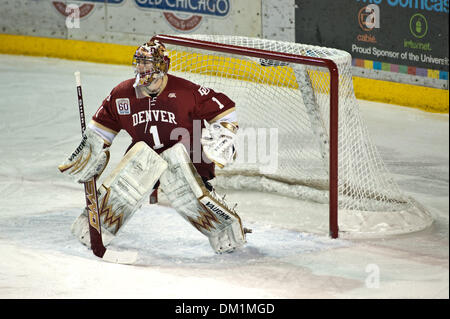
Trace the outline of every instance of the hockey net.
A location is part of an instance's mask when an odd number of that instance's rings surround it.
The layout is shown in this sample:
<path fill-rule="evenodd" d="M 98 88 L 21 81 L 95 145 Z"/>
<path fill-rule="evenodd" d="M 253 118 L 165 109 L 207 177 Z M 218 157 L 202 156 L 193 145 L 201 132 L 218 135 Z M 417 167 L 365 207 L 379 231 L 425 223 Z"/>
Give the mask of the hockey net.
<path fill-rule="evenodd" d="M 418 203 L 404 194 L 393 180 L 370 138 L 368 131 L 362 120 L 353 89 L 350 54 L 340 50 L 279 41 L 233 36 L 191 35 L 181 37 L 160 35 L 159 39 L 167 46 L 171 58 L 170 72 L 204 86 L 226 94 L 235 101 L 239 125 L 237 158 L 235 163 L 224 169 L 216 169 L 216 183 L 222 187 L 237 189 L 248 189 L 274 193 L 306 201 L 330 204 L 330 234 L 333 238 L 344 234 L 362 236 L 406 233 L 424 229 L 433 222 L 428 211 Z M 333 82 L 329 66 L 315 62 L 320 60 L 334 62 L 338 71 L 338 78 Z M 332 121 L 333 96 L 336 96 L 337 118 Z M 332 94 L 332 85 L 337 87 L 338 96 Z M 336 181 L 330 180 L 330 176 L 337 176 Z M 334 166 L 338 172 L 330 172 Z"/>

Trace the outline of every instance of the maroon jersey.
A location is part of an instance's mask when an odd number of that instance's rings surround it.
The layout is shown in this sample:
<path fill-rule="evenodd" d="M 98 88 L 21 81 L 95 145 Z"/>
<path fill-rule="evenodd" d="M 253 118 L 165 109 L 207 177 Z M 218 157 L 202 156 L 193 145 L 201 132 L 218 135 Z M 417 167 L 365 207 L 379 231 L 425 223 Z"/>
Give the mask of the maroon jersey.
<path fill-rule="evenodd" d="M 211 122 L 221 118 L 234 111 L 235 103 L 226 96 L 211 89 L 200 86 L 189 81 L 172 75 L 167 75 L 168 79 L 166 87 L 158 96 L 152 97 L 137 98 L 134 86 L 135 78 L 126 80 L 115 87 L 104 101 L 93 117 L 93 125 L 108 133 L 113 138 L 121 129 L 126 130 L 133 140 L 129 148 L 139 141 L 144 141 L 159 154 L 180 141 L 188 148 L 193 162 L 199 174 L 206 179 L 214 178 L 214 165 L 203 156 L 200 141 L 203 120 Z"/>

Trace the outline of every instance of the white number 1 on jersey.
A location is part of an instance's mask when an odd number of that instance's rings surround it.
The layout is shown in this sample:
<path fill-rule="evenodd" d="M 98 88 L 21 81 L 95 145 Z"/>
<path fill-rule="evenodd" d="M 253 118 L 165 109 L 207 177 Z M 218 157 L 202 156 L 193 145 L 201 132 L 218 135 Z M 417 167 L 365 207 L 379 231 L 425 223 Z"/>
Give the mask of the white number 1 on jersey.
<path fill-rule="evenodd" d="M 159 149 L 165 146 L 163 145 L 165 144 L 161 144 L 161 143 L 158 132 L 157 127 L 158 126 L 151 126 L 149 131 L 152 136 L 153 136 L 154 144 L 153 149 Z"/>
<path fill-rule="evenodd" d="M 220 109 L 221 109 L 225 106 L 215 97 L 213 97 L 212 100 L 218 104 L 219 108 Z"/>

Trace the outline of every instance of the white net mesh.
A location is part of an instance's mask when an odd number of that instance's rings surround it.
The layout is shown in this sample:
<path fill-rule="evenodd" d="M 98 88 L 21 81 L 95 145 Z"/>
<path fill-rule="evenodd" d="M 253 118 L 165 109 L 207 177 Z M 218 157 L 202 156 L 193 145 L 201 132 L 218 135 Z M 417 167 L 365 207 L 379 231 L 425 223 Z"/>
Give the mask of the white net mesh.
<path fill-rule="evenodd" d="M 222 170 L 217 170 L 216 183 L 230 188 L 249 189 L 279 193 L 285 196 L 322 203 L 328 203 L 328 188 L 330 77 L 327 69 L 277 61 L 178 46 L 167 45 L 171 61 L 170 72 L 225 94 L 235 101 L 240 129 L 238 135 L 238 156 L 235 163 Z M 330 59 L 337 64 L 339 72 L 338 188 L 339 202 L 340 230 L 358 233 L 400 233 L 420 230 L 430 225 L 432 220 L 428 212 L 402 193 L 389 174 L 370 138 L 367 130 L 361 118 L 353 89 L 351 69 L 351 56 L 345 51 L 287 42 L 231 36 L 190 35 L 186 38 L 292 54 Z"/>

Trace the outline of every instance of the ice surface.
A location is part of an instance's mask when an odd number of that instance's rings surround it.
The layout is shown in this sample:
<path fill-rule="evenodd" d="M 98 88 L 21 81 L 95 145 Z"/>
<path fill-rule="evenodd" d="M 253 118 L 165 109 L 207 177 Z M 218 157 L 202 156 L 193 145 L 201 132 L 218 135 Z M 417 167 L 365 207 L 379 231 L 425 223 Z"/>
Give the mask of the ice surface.
<path fill-rule="evenodd" d="M 231 192 L 226 197 L 239 203 L 243 220 L 253 231 L 245 248 L 232 254 L 214 255 L 206 238 L 190 226 L 172 208 L 156 205 L 144 205 L 111 244 L 114 248 L 136 250 L 140 253 L 137 265 L 129 266 L 106 263 L 96 257 L 72 236 L 69 229 L 84 203 L 83 189 L 60 174 L 56 168 L 80 141 L 80 129 L 73 72 L 81 71 L 86 117 L 90 118 L 101 102 L 115 85 L 133 75 L 131 67 L 88 63 L 55 59 L 0 55 L 0 137 L 0 298 L 449 298 L 449 234 L 448 230 L 449 196 L 448 115 L 426 113 L 418 110 L 360 100 L 360 105 L 373 139 L 386 163 L 402 189 L 429 209 L 435 221 L 432 227 L 424 231 L 406 235 L 364 240 L 346 239 L 332 240 L 325 235 L 300 232 L 301 217 L 302 206 L 298 202 L 277 196 L 250 192 Z M 111 148 L 112 159 L 103 177 L 117 164 L 131 139 L 121 132 Z M 317 229 L 327 229 L 327 214 L 321 214 L 314 219 Z"/>

